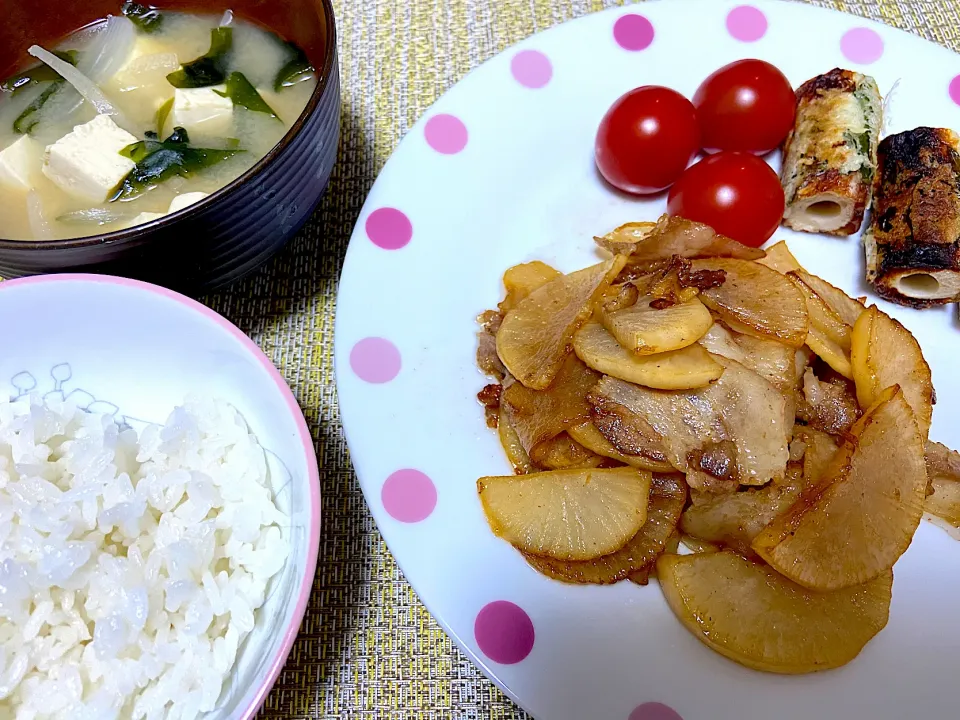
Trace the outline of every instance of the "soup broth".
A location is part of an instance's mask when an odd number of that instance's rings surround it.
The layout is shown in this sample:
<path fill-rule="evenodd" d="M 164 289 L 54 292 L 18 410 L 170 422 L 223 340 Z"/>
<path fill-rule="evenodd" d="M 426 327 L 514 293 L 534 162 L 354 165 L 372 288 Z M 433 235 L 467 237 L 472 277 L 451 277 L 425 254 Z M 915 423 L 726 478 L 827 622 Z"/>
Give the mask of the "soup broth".
<path fill-rule="evenodd" d="M 138 225 L 177 211 L 234 181 L 275 146 L 301 114 L 318 81 L 302 51 L 267 30 L 226 13 L 222 16 L 157 11 L 127 2 L 121 14 L 73 34 L 55 48 L 45 48 L 56 56 L 44 64 L 24 63 L 24 71 L 5 81 L 0 92 L 0 238 L 38 240 L 88 236 Z M 73 76 L 63 79 L 72 68 L 83 73 L 95 85 L 95 94 L 77 92 Z"/>

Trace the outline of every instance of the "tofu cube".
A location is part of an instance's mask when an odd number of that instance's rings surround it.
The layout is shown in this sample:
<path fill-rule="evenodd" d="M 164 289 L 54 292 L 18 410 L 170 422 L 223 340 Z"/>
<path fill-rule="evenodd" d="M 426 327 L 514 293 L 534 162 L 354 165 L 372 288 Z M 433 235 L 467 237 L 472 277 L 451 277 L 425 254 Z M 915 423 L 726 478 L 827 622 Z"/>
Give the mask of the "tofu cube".
<path fill-rule="evenodd" d="M 209 195 L 209 193 L 199 192 L 193 192 L 185 193 L 174 198 L 169 205 L 168 213 L 174 213 L 184 209 L 189 206 L 201 200 Z"/>
<path fill-rule="evenodd" d="M 99 115 L 92 120 L 76 127 L 68 134 L 45 149 L 42 171 L 55 184 L 69 194 L 97 203 L 105 202 L 109 195 L 135 166 L 133 161 L 121 155 L 120 151 L 131 144 L 137 142 L 137 138 L 116 125 L 109 116 Z"/>
<path fill-rule="evenodd" d="M 12 144 L 0 151 L 0 186 L 21 190 L 29 190 L 32 186 L 31 180 L 34 169 L 39 168 L 41 152 L 39 145 L 29 137 L 24 135 Z"/>
<path fill-rule="evenodd" d="M 162 54 L 170 52 L 169 47 L 169 43 L 165 42 L 161 39 L 154 39 L 154 36 L 138 33 L 136 39 L 124 65 L 119 72 L 122 72 L 143 57 Z"/>
<path fill-rule="evenodd" d="M 216 91 L 225 92 L 224 86 L 189 89 L 175 89 L 173 106 L 166 124 L 168 133 L 175 127 L 183 127 L 191 137 L 229 137 L 233 130 L 233 102 L 227 97 L 222 96 Z"/>

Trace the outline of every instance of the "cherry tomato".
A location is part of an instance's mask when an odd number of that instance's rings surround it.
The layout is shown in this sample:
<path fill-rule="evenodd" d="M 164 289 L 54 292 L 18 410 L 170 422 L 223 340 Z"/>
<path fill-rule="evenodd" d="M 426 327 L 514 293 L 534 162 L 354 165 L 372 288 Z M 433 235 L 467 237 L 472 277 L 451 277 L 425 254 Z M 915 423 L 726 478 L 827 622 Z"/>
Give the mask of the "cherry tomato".
<path fill-rule="evenodd" d="M 703 147 L 708 153 L 720 150 L 753 152 L 761 155 L 779 147 L 794 124 L 796 108 L 795 94 L 788 80 L 775 66 L 761 60 L 745 59 L 727 65 L 713 73 L 700 85 L 693 99 L 700 125 Z"/>
<path fill-rule="evenodd" d="M 692 103 L 674 90 L 658 86 L 643 86 L 626 93 L 613 104 L 602 120 L 597 133 L 595 151 L 597 166 L 606 180 L 623 191 L 636 194 L 649 194 L 659 192 L 670 186 L 681 174 L 700 148 L 700 136 L 695 110 Z"/>
<path fill-rule="evenodd" d="M 749 153 L 721 152 L 706 157 L 685 171 L 671 189 L 668 198 L 668 210 L 670 214 L 707 224 L 720 233 L 753 247 L 758 247 L 773 235 L 781 221 L 785 204 L 784 195 L 778 176 L 765 161 Z"/>

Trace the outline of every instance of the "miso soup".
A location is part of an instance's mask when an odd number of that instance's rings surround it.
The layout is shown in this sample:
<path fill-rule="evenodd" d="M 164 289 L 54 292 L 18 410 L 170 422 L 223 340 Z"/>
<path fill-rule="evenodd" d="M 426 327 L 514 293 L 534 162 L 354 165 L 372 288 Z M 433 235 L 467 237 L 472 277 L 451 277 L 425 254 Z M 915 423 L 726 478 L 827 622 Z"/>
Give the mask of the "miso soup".
<path fill-rule="evenodd" d="M 32 46 L 21 71 L 0 84 L 0 238 L 38 240 L 87 236 L 132 227 L 182 209 L 235 180 L 274 147 L 301 114 L 315 88 L 318 76 L 301 49 L 263 28 L 227 13 L 217 16 L 162 11 L 129 2 L 104 21 L 74 33 L 56 47 Z"/>

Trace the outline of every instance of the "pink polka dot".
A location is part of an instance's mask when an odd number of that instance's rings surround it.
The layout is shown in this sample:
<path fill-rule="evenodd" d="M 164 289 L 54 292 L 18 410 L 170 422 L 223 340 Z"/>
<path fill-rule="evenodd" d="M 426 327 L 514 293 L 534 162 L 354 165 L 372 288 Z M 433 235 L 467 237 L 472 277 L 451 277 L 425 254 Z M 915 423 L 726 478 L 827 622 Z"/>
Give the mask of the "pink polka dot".
<path fill-rule="evenodd" d="M 355 374 L 361 379 L 367 382 L 379 384 L 391 381 L 398 375 L 401 368 L 401 356 L 395 345 L 386 339 L 375 337 L 370 337 L 359 341 L 352 349 L 350 355 L 350 365 Z"/>
<path fill-rule="evenodd" d="M 480 649 L 490 660 L 502 664 L 515 664 L 525 659 L 532 650 L 535 638 L 534 626 L 527 613 L 514 603 L 507 601 L 495 601 L 485 606 L 478 615 L 475 622 L 475 637 Z"/>
<path fill-rule="evenodd" d="M 960 105 L 960 75 L 956 75 L 951 81 L 949 85 L 949 95 L 955 104 Z"/>
<path fill-rule="evenodd" d="M 413 228 L 410 220 L 402 211 L 389 207 L 374 210 L 366 220 L 365 229 L 368 237 L 374 244 L 383 249 L 392 250 L 400 249 L 409 243 L 412 237 Z"/>
<path fill-rule="evenodd" d="M 635 51 L 644 50 L 652 44 L 655 32 L 652 23 L 645 17 L 638 14 L 627 14 L 622 16 L 615 22 L 613 30 L 614 39 L 624 50 Z"/>
<path fill-rule="evenodd" d="M 753 42 L 759 40 L 765 35 L 768 28 L 768 22 L 764 13 L 758 8 L 747 5 L 743 5 L 734 8 L 728 14 L 726 20 L 726 27 L 732 37 L 743 42 Z"/>
<path fill-rule="evenodd" d="M 869 64 L 874 62 L 882 56 L 884 48 L 884 44 L 880 35 L 872 29 L 864 27 L 859 27 L 846 31 L 841 40 L 841 49 L 844 56 L 852 62 L 862 64 Z"/>
<path fill-rule="evenodd" d="M 437 492 L 434 484 L 428 476 L 418 470 L 410 469 L 403 469 L 395 472 L 388 477 L 382 488 L 381 497 L 384 508 L 393 518 L 406 523 L 418 523 L 430 516 L 437 504 Z"/>
<path fill-rule="evenodd" d="M 548 57 L 540 51 L 532 50 L 525 50 L 515 54 L 511 61 L 511 71 L 514 78 L 523 86 L 533 89 L 538 89 L 547 85 L 551 79 L 553 72 L 552 65 Z"/>
<path fill-rule="evenodd" d="M 671 708 L 661 703 L 652 702 L 642 704 L 632 711 L 627 720 L 682 720 L 681 716 Z"/>
<path fill-rule="evenodd" d="M 438 114 L 429 119 L 425 127 L 425 135 L 428 145 L 435 150 L 443 154 L 456 154 L 463 150 L 467 143 L 468 137 L 467 128 L 459 118 L 448 114 Z"/>

